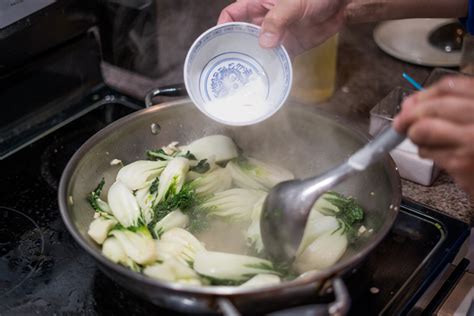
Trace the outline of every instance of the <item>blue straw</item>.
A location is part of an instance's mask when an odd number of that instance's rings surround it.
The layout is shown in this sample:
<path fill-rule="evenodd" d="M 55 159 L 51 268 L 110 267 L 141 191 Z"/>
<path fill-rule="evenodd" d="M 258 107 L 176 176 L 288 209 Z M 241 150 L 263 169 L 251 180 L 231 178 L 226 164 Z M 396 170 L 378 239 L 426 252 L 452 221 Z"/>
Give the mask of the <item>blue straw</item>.
<path fill-rule="evenodd" d="M 405 73 L 403 73 L 403 77 L 415 88 L 420 91 L 421 91 L 425 90 L 421 84 L 420 84 L 415 80 L 407 74 Z"/>

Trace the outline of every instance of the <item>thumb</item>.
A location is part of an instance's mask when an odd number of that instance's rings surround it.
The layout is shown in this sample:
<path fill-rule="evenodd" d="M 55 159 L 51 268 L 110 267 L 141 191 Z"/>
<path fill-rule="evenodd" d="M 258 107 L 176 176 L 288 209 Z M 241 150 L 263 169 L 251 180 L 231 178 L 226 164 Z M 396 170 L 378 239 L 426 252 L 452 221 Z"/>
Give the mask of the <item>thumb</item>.
<path fill-rule="evenodd" d="M 272 48 L 278 45 L 278 43 L 282 40 L 287 29 L 296 21 L 303 16 L 304 10 L 299 0 L 280 0 L 268 12 L 262 24 L 262 29 L 259 42 L 262 47 L 267 48 Z"/>

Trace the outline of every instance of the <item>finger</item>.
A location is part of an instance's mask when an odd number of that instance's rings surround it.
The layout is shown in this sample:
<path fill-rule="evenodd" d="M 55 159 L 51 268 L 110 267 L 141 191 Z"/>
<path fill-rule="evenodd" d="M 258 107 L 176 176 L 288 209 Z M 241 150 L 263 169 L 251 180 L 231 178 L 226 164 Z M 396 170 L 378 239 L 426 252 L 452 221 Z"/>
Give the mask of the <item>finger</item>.
<path fill-rule="evenodd" d="M 419 146 L 453 147 L 460 146 L 468 142 L 465 141 L 466 135 L 466 128 L 442 119 L 434 118 L 423 118 L 412 125 L 408 130 L 408 136 L 413 142 Z"/>
<path fill-rule="evenodd" d="M 474 78 L 465 76 L 447 76 L 434 84 L 428 89 L 418 95 L 418 101 L 435 97 L 443 95 L 456 95 L 460 97 L 474 98 Z"/>
<path fill-rule="evenodd" d="M 304 11 L 300 1 L 290 0 L 280 0 L 268 13 L 265 18 L 262 25 L 262 29 L 260 37 L 260 45 L 265 48 L 271 48 L 276 47 L 283 38 L 289 26 L 302 17 Z"/>
<path fill-rule="evenodd" d="M 290 32 L 294 34 L 294 38 L 297 39 L 302 51 L 306 51 L 323 43 L 336 33 L 342 28 L 344 21 L 344 12 L 340 10 L 340 12 L 331 17 L 328 21 L 312 25 L 309 29 L 307 25 L 294 24 L 296 25 L 290 28 Z M 312 34 L 312 36 L 298 36 L 305 32 Z"/>
<path fill-rule="evenodd" d="M 247 9 L 251 24 L 252 23 L 258 25 L 262 25 L 265 17 L 269 10 L 271 10 L 275 5 L 276 0 L 255 0 L 253 1 L 249 1 L 248 3 Z M 243 1 L 247 1 L 249 0 L 241 0 Z"/>
<path fill-rule="evenodd" d="M 262 6 L 268 10 L 271 10 L 275 5 L 277 0 L 264 0 L 261 2 L 261 6 Z"/>
<path fill-rule="evenodd" d="M 217 24 L 227 23 L 228 22 L 243 21 L 247 21 L 249 18 L 248 10 L 247 5 L 247 1 L 238 1 L 226 7 L 222 10 L 220 15 L 218 19 L 218 23 Z"/>
<path fill-rule="evenodd" d="M 395 117 L 393 122 L 393 126 L 398 132 L 402 133 L 406 133 L 411 124 L 413 124 L 414 120 L 419 117 L 413 117 L 413 109 L 418 105 L 415 98 L 415 95 L 412 95 L 404 100 L 401 106 L 401 112 Z"/>
<path fill-rule="evenodd" d="M 416 121 L 426 117 L 437 118 L 441 118 L 445 120 L 460 124 L 474 124 L 474 100 L 470 100 L 464 97 L 452 96 L 442 96 L 417 103 L 413 100 L 407 100 L 402 107 L 402 111 L 393 124 L 397 130 L 401 131 L 405 130 Z"/>
<path fill-rule="evenodd" d="M 418 150 L 418 154 L 421 158 L 433 160 L 437 165 L 443 169 L 448 170 L 448 168 L 447 168 L 450 164 L 451 159 L 453 159 L 453 150 L 445 149 L 441 149 L 438 147 L 419 147 Z"/>

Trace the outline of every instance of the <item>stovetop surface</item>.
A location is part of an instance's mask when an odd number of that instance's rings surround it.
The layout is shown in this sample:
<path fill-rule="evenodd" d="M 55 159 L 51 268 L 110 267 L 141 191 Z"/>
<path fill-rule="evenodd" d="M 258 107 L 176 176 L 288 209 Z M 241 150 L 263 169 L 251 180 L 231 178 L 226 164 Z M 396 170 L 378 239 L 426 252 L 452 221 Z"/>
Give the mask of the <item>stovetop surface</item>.
<path fill-rule="evenodd" d="M 135 110 L 121 102 L 104 102 L 96 109 L 0 162 L 1 177 L 0 182 L 0 315 L 35 314 L 45 315 L 60 314 L 122 314 L 135 315 L 151 313 L 161 315 L 177 313 L 153 306 L 120 287 L 106 277 L 97 267 L 93 259 L 82 250 L 67 231 L 61 219 L 57 203 L 57 192 L 60 176 L 69 159 L 80 145 L 96 132 L 113 121 Z M 346 278 L 353 301 L 351 314 L 364 315 L 399 312 L 407 309 L 421 292 L 448 262 L 452 260 L 468 233 L 467 225 L 434 211 L 406 200 L 390 234 L 359 268 Z"/>

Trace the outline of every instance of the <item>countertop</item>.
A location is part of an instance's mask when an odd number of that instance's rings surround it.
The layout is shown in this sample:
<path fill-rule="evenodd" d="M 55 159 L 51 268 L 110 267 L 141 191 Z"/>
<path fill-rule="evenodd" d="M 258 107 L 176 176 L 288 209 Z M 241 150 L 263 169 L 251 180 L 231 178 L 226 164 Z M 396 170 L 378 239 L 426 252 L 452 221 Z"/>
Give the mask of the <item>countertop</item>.
<path fill-rule="evenodd" d="M 423 82 L 430 74 L 432 68 L 413 65 L 394 59 L 383 52 L 377 47 L 372 38 L 373 23 L 348 27 L 340 33 L 339 42 L 336 91 L 332 97 L 326 102 L 309 106 L 316 106 L 348 118 L 361 129 L 368 130 L 369 116 L 369 111 L 373 107 L 396 86 L 409 87 L 401 75 L 403 71 L 411 74 L 418 82 Z M 425 187 L 403 179 L 403 195 L 416 201 L 426 204 L 452 216 L 467 222 L 474 223 L 474 211 L 470 204 L 468 196 L 458 188 L 447 174 L 442 173 L 431 187 Z M 107 83 L 119 90 L 141 99 L 148 91 L 155 87 L 182 82 L 182 64 L 176 62 L 172 70 L 168 67 L 166 73 L 156 79 L 146 78 L 108 64 L 103 64 L 103 73 Z M 183 62 L 186 51 L 179 50 L 173 52 L 174 57 L 181 55 Z M 188 39 L 190 45 L 193 39 Z M 202 32 L 207 28 L 203 26 Z"/>

